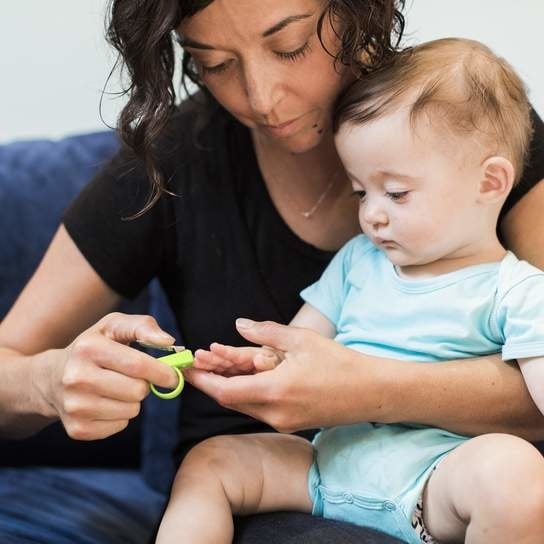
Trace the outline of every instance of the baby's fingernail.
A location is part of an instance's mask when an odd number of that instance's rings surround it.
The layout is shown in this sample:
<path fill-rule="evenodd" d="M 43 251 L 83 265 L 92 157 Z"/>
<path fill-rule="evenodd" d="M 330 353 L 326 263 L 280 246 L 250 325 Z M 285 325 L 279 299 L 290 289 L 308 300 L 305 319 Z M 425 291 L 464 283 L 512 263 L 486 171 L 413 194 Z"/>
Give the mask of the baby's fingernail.
<path fill-rule="evenodd" d="M 250 328 L 255 324 L 255 322 L 249 319 L 243 318 L 240 318 L 236 319 L 236 324 L 237 328 L 245 329 Z"/>

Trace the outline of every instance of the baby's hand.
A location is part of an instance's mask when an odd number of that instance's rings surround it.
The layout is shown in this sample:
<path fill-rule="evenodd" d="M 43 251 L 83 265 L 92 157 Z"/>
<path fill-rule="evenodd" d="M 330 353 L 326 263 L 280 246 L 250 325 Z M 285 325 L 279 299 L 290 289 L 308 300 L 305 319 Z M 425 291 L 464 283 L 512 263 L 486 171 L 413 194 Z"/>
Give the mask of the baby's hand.
<path fill-rule="evenodd" d="M 274 369 L 282 360 L 281 354 L 270 348 L 264 347 L 234 347 L 217 343 L 212 343 L 209 351 L 200 349 L 195 352 L 193 367 L 196 368 L 227 376 L 231 376 L 243 374 L 251 374 Z"/>

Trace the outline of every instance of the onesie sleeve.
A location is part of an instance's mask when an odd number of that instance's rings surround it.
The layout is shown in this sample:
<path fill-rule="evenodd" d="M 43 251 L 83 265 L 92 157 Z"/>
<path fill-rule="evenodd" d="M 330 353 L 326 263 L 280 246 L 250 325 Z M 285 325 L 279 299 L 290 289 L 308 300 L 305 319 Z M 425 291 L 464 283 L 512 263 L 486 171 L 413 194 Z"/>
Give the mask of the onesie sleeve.
<path fill-rule="evenodd" d="M 167 237 L 166 227 L 169 223 L 166 210 L 166 198 L 162 198 L 152 208 L 136 219 L 129 218 L 142 209 L 146 202 L 150 191 L 150 184 L 143 165 L 133 157 L 130 151 L 124 148 L 110 162 L 82 191 L 64 213 L 63 224 L 72 239 L 85 258 L 103 280 L 120 295 L 129 298 L 135 297 L 156 274 L 165 249 Z"/>
<path fill-rule="evenodd" d="M 302 300 L 311 305 L 319 311 L 334 324 L 338 322 L 347 291 L 347 277 L 351 267 L 354 247 L 364 236 L 358 236 L 344 245 L 333 258 L 318 281 L 306 288 L 301 293 Z"/>
<path fill-rule="evenodd" d="M 503 294 L 498 305 L 497 318 L 497 324 L 502 334 L 503 340 L 502 356 L 503 360 L 509 360 L 521 358 L 544 356 L 544 273 L 536 268 L 523 261 L 519 261 L 517 269 L 517 279 L 504 289 Z"/>

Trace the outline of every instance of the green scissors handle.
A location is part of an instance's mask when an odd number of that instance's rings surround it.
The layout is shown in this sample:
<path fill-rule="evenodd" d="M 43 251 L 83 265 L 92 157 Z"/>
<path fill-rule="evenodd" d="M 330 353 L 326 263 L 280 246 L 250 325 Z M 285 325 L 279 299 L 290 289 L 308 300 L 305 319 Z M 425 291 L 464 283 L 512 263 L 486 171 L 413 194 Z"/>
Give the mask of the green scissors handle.
<path fill-rule="evenodd" d="M 156 389 L 154 385 L 150 384 L 151 391 L 158 397 L 165 400 L 176 398 L 182 391 L 184 387 L 184 380 L 183 375 L 180 369 L 191 367 L 194 359 L 192 352 L 186 348 L 185 350 L 160 357 L 157 359 L 172 367 L 178 376 L 178 383 L 175 389 L 167 392 L 162 392 Z"/>

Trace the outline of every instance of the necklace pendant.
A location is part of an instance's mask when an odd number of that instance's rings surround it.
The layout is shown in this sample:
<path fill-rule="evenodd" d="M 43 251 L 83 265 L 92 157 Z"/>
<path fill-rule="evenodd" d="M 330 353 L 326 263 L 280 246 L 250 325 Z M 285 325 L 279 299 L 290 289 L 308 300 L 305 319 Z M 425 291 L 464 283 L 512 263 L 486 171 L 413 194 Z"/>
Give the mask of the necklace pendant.
<path fill-rule="evenodd" d="M 310 219 L 319 208 L 324 201 L 330 191 L 333 187 L 338 176 L 333 175 L 328 184 L 315 203 L 310 209 L 306 211 L 302 211 L 298 210 L 297 211 L 300 215 L 306 219 Z"/>

